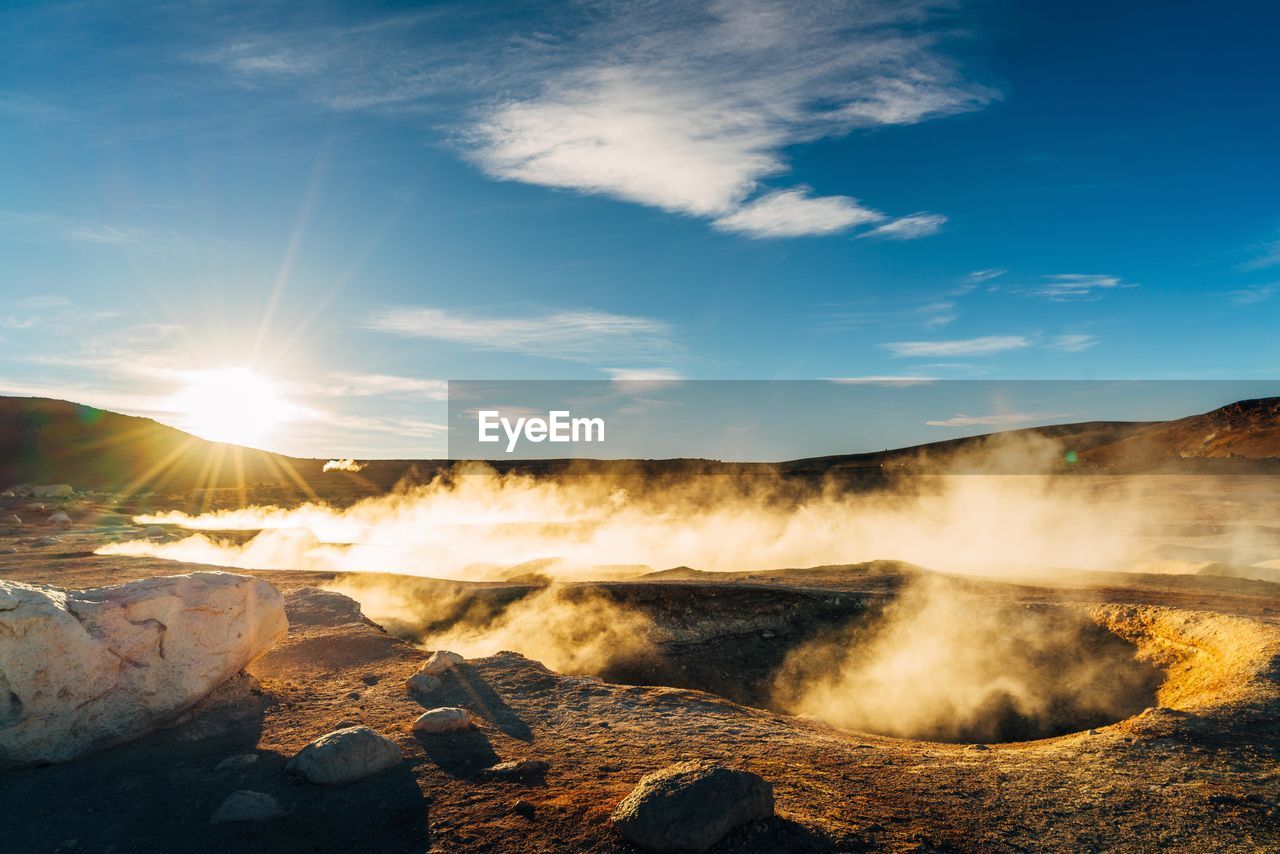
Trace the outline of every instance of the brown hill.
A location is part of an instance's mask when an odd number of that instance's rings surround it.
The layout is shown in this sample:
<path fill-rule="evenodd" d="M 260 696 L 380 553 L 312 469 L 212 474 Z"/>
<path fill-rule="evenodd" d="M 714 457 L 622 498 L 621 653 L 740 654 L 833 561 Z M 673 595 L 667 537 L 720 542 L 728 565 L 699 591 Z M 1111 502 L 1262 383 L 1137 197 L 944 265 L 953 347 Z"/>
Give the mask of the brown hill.
<path fill-rule="evenodd" d="M 1093 461 L 1101 463 L 1127 461 L 1134 463 L 1149 463 L 1172 459 L 1195 460 L 1280 460 L 1280 398 L 1273 397 L 1236 402 L 1209 412 L 1172 421 L 1152 424 L 1130 436 L 1097 449 L 1092 453 Z"/>
<path fill-rule="evenodd" d="M 288 468 L 319 468 L 318 461 L 299 460 L 263 451 L 226 444 L 209 442 L 145 418 L 129 416 L 64 401 L 36 398 L 0 397 L 0 484 L 6 487 L 25 482 L 66 482 L 78 488 L 181 490 L 199 486 L 228 487 L 261 483 L 280 483 L 288 480 Z"/>
<path fill-rule="evenodd" d="M 450 463 L 442 460 L 380 460 L 368 462 L 362 472 L 322 472 L 324 460 L 298 458 L 232 445 L 206 441 L 150 420 L 51 399 L 0 397 L 0 489 L 26 482 L 69 483 L 78 489 L 181 491 L 200 489 L 279 489 L 289 497 L 353 497 L 385 491 L 399 482 L 426 481 Z M 850 486 L 877 485 L 887 471 L 932 468 L 947 459 L 995 443 L 1030 435 L 1056 440 L 1079 456 L 1077 463 L 1062 470 L 1197 470 L 1229 471 L 1280 466 L 1280 397 L 1237 402 L 1207 413 L 1167 422 L 1093 422 L 1049 426 L 962 438 L 892 451 L 804 459 L 772 464 L 726 463 L 710 460 L 585 461 L 581 460 L 512 461 L 495 465 L 498 469 L 536 474 L 617 474 L 646 478 L 682 477 L 694 474 L 786 476 L 804 482 L 830 476 L 844 477 Z"/>

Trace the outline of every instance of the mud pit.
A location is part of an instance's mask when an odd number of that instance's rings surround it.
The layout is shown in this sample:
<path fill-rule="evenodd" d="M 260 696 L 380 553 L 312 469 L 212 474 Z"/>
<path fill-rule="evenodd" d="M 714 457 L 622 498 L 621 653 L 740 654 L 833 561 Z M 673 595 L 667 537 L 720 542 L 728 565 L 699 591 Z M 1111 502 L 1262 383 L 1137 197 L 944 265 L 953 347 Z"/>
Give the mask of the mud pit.
<path fill-rule="evenodd" d="M 387 603 L 355 581 L 340 588 L 365 601 L 365 609 L 399 636 L 428 648 L 461 648 L 470 656 L 512 649 L 562 672 L 599 677 L 611 683 L 704 690 L 746 706 L 810 717 L 843 729 L 925 741 L 961 743 L 1000 743 L 1048 738 L 1116 723 L 1156 705 L 1164 672 L 1138 655 L 1138 648 L 1081 610 L 1063 605 L 1009 603 L 979 596 L 937 579 L 923 578 L 882 593 L 836 593 L 762 585 L 676 582 L 504 587 L 455 586 L 443 597 L 439 584 L 396 588 L 401 604 L 389 613 Z M 619 630 L 602 648 L 583 655 L 587 635 L 598 635 L 602 624 Z M 523 629 L 536 620 L 537 634 Z"/>

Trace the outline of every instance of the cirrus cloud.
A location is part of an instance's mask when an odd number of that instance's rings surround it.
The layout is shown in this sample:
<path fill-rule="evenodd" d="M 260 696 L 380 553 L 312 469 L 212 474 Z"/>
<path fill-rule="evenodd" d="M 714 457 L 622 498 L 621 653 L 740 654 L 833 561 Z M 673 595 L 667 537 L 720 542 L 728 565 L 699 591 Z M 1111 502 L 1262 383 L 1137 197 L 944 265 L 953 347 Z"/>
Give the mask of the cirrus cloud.
<path fill-rule="evenodd" d="M 587 310 L 564 311 L 514 316 L 489 316 L 433 308 L 410 307 L 381 310 L 372 314 L 361 324 L 365 328 L 407 336 L 461 344 L 475 349 L 508 352 L 595 364 L 606 359 L 615 363 L 664 363 L 677 351 L 673 331 L 665 322 L 651 318 Z"/>
<path fill-rule="evenodd" d="M 856 199 L 844 196 L 811 197 L 806 187 L 772 192 L 751 201 L 730 214 L 717 218 L 713 224 L 718 229 L 745 234 L 755 238 L 790 237 L 828 234 L 845 230 L 856 225 L 880 221 L 885 218 L 883 214 L 861 206 Z"/>
<path fill-rule="evenodd" d="M 1031 347 L 1031 341 L 1027 337 L 1019 335 L 1001 335 L 974 338 L 936 341 L 913 341 L 893 342 L 882 345 L 895 357 L 946 357 L 988 355 Z"/>
<path fill-rule="evenodd" d="M 912 240 L 936 234 L 949 219 L 944 215 L 931 213 L 917 213 L 893 220 L 860 235 L 864 238 L 876 238 L 892 240 Z"/>

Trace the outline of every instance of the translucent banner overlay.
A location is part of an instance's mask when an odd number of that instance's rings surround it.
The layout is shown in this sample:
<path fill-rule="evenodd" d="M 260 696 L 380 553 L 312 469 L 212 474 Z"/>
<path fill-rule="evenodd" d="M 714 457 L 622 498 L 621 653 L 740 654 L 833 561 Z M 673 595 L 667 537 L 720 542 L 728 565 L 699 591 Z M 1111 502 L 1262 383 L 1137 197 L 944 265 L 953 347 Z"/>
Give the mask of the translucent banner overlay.
<path fill-rule="evenodd" d="M 1062 465 L 1111 470 L 1129 465 L 1149 467 L 1166 460 L 1201 461 L 1201 468 L 1229 460 L 1278 461 L 1278 453 L 1266 443 L 1280 439 L 1276 400 L 1258 400 L 1280 395 L 1280 381 L 941 381 L 907 378 L 780 381 L 591 380 L 553 381 L 449 381 L 449 459 L 503 462 L 570 459 L 631 460 L 697 459 L 730 462 L 778 462 L 853 455 L 873 455 L 878 465 L 887 451 L 922 447 L 933 456 L 990 445 L 973 437 L 999 433 L 1001 445 L 1027 444 L 1037 471 L 1056 445 Z"/>

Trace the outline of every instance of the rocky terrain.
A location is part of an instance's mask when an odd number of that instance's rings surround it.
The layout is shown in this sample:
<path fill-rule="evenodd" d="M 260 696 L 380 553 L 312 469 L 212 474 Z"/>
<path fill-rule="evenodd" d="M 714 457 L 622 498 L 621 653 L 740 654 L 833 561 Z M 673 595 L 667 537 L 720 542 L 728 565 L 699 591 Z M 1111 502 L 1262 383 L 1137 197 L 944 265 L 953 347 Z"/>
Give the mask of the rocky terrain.
<path fill-rule="evenodd" d="M 915 741 L 851 732 L 689 688 L 626 684 L 558 673 L 511 651 L 440 669 L 439 684 L 424 693 L 405 686 L 430 658 L 427 652 L 372 623 L 352 600 L 318 589 L 344 580 L 318 574 L 262 572 L 285 596 L 289 634 L 248 668 L 253 679 L 234 682 L 173 727 L 68 763 L 5 772 L 1 807 L 12 851 L 222 850 L 244 845 L 280 851 L 571 850 L 633 850 L 610 817 L 643 776 L 695 759 L 756 774 L 770 785 L 776 816 L 733 827 L 714 851 L 1161 849 L 1270 850 L 1280 845 L 1279 781 L 1280 636 L 1275 588 L 1267 583 L 1191 576 L 1178 585 L 1152 577 L 1115 577 L 1066 591 L 1034 586 L 994 585 L 991 596 L 1073 610 L 1122 640 L 1165 674 L 1151 707 L 1125 719 L 1044 740 L 973 745 Z M 780 640 L 778 633 L 823 620 L 903 583 L 902 571 L 882 565 L 759 581 L 660 581 L 633 589 L 668 630 L 665 641 L 698 649 L 704 668 L 684 674 L 728 693 L 734 663 L 715 650 Z M 71 588 L 199 570 L 167 561 L 99 557 L 43 546 L 10 556 L 3 575 L 22 584 L 57 578 Z M 312 783 L 286 769 L 293 757 L 326 732 L 364 726 L 398 746 L 401 758 L 369 777 L 334 787 Z M 474 728 L 441 732 L 414 731 L 415 719 L 439 706 L 465 709 Z M 246 808 L 255 820 L 224 820 Z"/>
<path fill-rule="evenodd" d="M 687 567 L 607 566 L 559 580 L 547 562 L 522 562 L 477 583 L 376 572 L 226 569 L 148 556 L 96 553 L 109 544 L 178 542 L 188 532 L 148 521 L 164 511 L 289 501 L 283 487 L 98 489 L 47 477 L 0 492 L 0 815 L 5 851 L 521 851 L 755 851 L 1280 850 L 1280 529 L 1273 481 L 1255 474 L 1123 481 L 1122 488 L 1151 514 L 1135 520 L 1133 564 L 1089 571 L 1035 565 L 956 575 L 898 561 L 714 572 Z M 1088 427 L 1089 436 L 1165 436 L 1168 453 L 1233 462 L 1243 444 L 1221 438 L 1235 430 L 1258 431 L 1268 403 L 1250 402 L 1182 423 Z M 343 476 L 323 498 L 339 506 L 384 486 Z M 256 532 L 230 530 L 218 535 L 242 543 Z"/>

